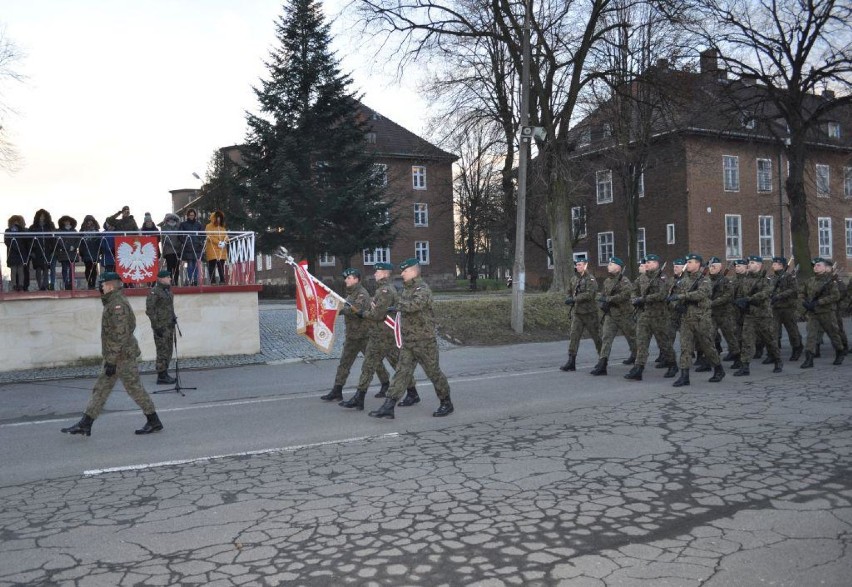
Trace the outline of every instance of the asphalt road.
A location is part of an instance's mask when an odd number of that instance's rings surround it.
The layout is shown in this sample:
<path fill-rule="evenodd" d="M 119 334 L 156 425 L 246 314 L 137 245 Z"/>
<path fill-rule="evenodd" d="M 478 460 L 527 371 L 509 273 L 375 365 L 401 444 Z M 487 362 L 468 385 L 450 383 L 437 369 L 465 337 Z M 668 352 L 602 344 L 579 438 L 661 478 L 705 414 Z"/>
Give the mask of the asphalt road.
<path fill-rule="evenodd" d="M 450 380 L 456 412 L 443 420 L 430 416 L 437 403 L 429 382 L 419 381 L 422 403 L 397 410 L 397 419 L 380 421 L 317 399 L 330 388 L 337 361 L 299 362 L 183 372 L 182 384 L 199 389 L 153 396 L 166 430 L 143 438 L 132 433 L 145 419 L 119 386 L 87 439 L 58 432 L 79 418 L 94 380 L 81 379 L 0 386 L 0 585 L 543 585 L 598 586 L 849 585 L 852 574 L 852 389 L 852 360 L 838 368 L 821 358 L 818 369 L 804 371 L 789 363 L 780 377 L 763 365 L 752 365 L 752 376 L 708 384 L 709 374 L 693 374 L 691 387 L 676 389 L 652 367 L 641 384 L 622 379 L 628 368 L 614 360 L 608 377 L 591 377 L 591 343 L 583 342 L 578 373 L 566 374 L 556 368 L 564 361 L 565 343 L 453 349 L 442 353 L 442 365 Z M 379 406 L 372 387 L 367 409 Z M 619 339 L 614 356 L 627 355 Z"/>

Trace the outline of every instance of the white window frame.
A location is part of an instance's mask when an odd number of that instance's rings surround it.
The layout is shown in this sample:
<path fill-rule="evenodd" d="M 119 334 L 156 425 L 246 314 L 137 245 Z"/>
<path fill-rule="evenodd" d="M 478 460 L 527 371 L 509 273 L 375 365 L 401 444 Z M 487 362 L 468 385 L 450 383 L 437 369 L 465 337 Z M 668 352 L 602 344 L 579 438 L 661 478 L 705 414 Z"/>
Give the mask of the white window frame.
<path fill-rule="evenodd" d="M 256 271 L 259 271 L 258 272 L 263 270 L 263 255 L 259 253 L 256 257 Z"/>
<path fill-rule="evenodd" d="M 361 252 L 364 266 L 371 265 L 375 265 L 375 263 L 380 262 L 390 263 L 390 248 L 378 248 L 373 250 L 365 249 Z"/>
<path fill-rule="evenodd" d="M 573 238 L 579 240 L 587 237 L 587 233 L 586 210 L 584 206 L 576 206 L 571 208 L 571 225 Z M 581 234 L 575 234 L 575 227 L 580 219 L 582 222 L 582 229 Z"/>
<path fill-rule="evenodd" d="M 608 169 L 604 170 L 596 171 L 596 196 L 597 204 L 613 203 L 612 171 Z"/>
<path fill-rule="evenodd" d="M 415 241 L 414 246 L 414 256 L 417 258 L 421 265 L 428 265 L 430 262 L 430 248 L 429 241 Z"/>
<path fill-rule="evenodd" d="M 266 256 L 265 254 L 265 269 L 267 270 L 271 270 L 272 268 L 272 255 L 267 254 Z"/>
<path fill-rule="evenodd" d="M 839 122 L 833 121 L 829 121 L 827 124 L 827 128 L 826 130 L 828 138 L 835 139 L 841 139 L 841 127 Z"/>
<path fill-rule="evenodd" d="M 773 188 L 772 173 L 772 159 L 758 158 L 756 162 L 756 170 L 757 191 L 760 193 L 765 193 L 772 192 Z M 764 168 L 760 169 L 763 164 Z"/>
<path fill-rule="evenodd" d="M 775 257 L 774 240 L 774 216 L 769 216 L 762 215 L 758 216 L 759 253 L 762 257 Z"/>
<path fill-rule="evenodd" d="M 738 192 L 740 189 L 739 164 L 739 157 L 731 155 L 723 155 L 723 188 L 725 192 Z"/>
<path fill-rule="evenodd" d="M 852 218 L 845 218 L 845 240 L 846 258 L 852 258 Z"/>
<path fill-rule="evenodd" d="M 825 164 L 815 164 L 815 185 L 817 197 L 821 197 L 826 198 L 830 196 L 830 166 Z"/>
<path fill-rule="evenodd" d="M 852 198 L 852 166 L 844 167 L 844 198 Z"/>
<path fill-rule="evenodd" d="M 546 243 L 547 267 L 549 269 L 554 269 L 555 267 L 553 259 L 553 252 L 552 239 L 547 237 Z"/>
<path fill-rule="evenodd" d="M 613 231 L 606 231 L 597 233 L 598 251 L 598 266 L 606 266 L 613 255 L 614 257 L 615 248 Z"/>
<path fill-rule="evenodd" d="M 412 188 L 416 190 L 426 190 L 427 186 L 426 167 L 424 166 L 412 166 Z"/>
<path fill-rule="evenodd" d="M 644 198 L 645 196 L 644 170 L 640 172 L 638 185 L 637 190 L 638 198 Z"/>
<path fill-rule="evenodd" d="M 675 224 L 671 223 L 666 225 L 666 239 L 667 245 L 671 245 L 676 244 L 676 237 Z"/>
<path fill-rule="evenodd" d="M 742 258 L 742 220 L 741 215 L 725 214 L 725 252 L 727 260 Z M 733 228 L 737 230 L 730 230 Z"/>
<path fill-rule="evenodd" d="M 820 257 L 831 258 L 833 255 L 832 226 L 831 217 L 818 217 L 817 221 L 818 235 L 818 253 Z"/>
<path fill-rule="evenodd" d="M 319 255 L 319 265 L 322 267 L 332 267 L 336 265 L 336 260 L 334 255 L 330 255 L 326 252 Z"/>
<path fill-rule="evenodd" d="M 585 146 L 591 144 L 591 131 L 589 127 L 582 128 L 579 133 L 578 146 Z"/>
<path fill-rule="evenodd" d="M 637 258 L 641 258 L 646 256 L 647 252 L 646 243 L 646 229 L 643 227 L 637 227 Z"/>
<path fill-rule="evenodd" d="M 426 203 L 419 202 L 413 204 L 414 212 L 414 227 L 428 227 L 429 223 L 428 218 L 428 204 Z"/>

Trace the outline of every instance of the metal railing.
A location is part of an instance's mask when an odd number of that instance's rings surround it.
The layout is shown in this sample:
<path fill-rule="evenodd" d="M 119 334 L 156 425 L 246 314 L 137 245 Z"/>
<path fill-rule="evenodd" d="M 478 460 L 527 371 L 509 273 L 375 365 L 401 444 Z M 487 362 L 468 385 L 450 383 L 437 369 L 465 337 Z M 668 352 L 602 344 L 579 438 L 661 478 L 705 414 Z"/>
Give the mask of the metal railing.
<path fill-rule="evenodd" d="M 117 265 L 116 237 L 156 237 L 157 265 L 146 269 L 155 276 L 159 270 L 165 269 L 172 272 L 172 286 L 239 285 L 255 285 L 255 232 L 226 231 L 223 239 L 220 233 L 208 233 L 204 231 L 159 231 L 155 232 L 133 231 L 75 232 L 70 231 L 36 232 L 6 230 L 4 239 L 7 270 L 11 272 L 11 290 L 21 291 L 22 279 L 29 278 L 28 291 L 40 290 L 95 289 L 98 275 L 106 271 L 116 271 Z"/>

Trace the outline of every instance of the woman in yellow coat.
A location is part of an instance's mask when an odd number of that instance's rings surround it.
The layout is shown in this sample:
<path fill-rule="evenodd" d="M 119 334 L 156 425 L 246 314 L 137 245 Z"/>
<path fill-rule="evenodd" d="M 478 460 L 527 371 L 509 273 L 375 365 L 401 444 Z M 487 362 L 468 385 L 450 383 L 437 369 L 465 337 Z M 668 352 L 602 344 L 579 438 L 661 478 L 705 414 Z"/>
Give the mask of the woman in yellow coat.
<path fill-rule="evenodd" d="M 217 284 L 214 272 L 218 271 L 219 279 L 219 284 L 225 284 L 224 266 L 228 256 L 228 240 L 225 224 L 224 214 L 219 209 L 210 214 L 210 221 L 206 226 L 206 237 L 205 256 L 207 261 L 209 280 L 210 284 Z"/>

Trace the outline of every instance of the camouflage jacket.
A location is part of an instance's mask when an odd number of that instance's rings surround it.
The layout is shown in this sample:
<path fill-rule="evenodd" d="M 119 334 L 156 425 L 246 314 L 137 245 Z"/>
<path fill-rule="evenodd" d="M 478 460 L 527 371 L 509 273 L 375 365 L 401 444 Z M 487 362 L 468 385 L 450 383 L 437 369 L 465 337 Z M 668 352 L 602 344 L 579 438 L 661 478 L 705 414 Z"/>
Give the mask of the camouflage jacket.
<path fill-rule="evenodd" d="M 151 322 L 151 326 L 153 330 L 172 328 L 175 320 L 173 295 L 170 288 L 158 283 L 155 287 L 151 289 L 146 300 L 146 314 Z"/>
<path fill-rule="evenodd" d="M 373 333 L 392 338 L 394 333 L 390 328 L 384 325 L 384 320 L 388 313 L 388 308 L 396 306 L 397 298 L 397 293 L 395 288 L 389 279 L 378 280 L 375 293 L 373 297 L 370 305 L 364 313 L 364 318 L 371 326 Z"/>
<path fill-rule="evenodd" d="M 712 314 L 719 315 L 728 312 L 734 308 L 733 304 L 734 294 L 734 286 L 729 278 L 720 273 L 715 275 L 710 275 L 711 287 L 710 303 Z"/>
<path fill-rule="evenodd" d="M 129 303 L 120 289 L 102 295 L 102 301 L 104 308 L 102 316 L 101 334 L 103 359 L 107 363 L 115 364 L 121 360 L 136 359 L 141 353 L 134 332 L 136 325 L 135 315 Z"/>
<path fill-rule="evenodd" d="M 772 308 L 780 310 L 792 309 L 796 307 L 796 303 L 799 295 L 797 278 L 785 270 L 773 275 L 771 279 L 770 298 Z"/>
<path fill-rule="evenodd" d="M 810 279 L 803 283 L 802 292 L 804 301 L 813 301 L 816 297 L 816 308 L 814 313 L 821 314 L 834 312 L 837 304 L 840 298 L 840 292 L 833 275 L 827 274 L 821 275 L 815 275 Z"/>
<path fill-rule="evenodd" d="M 344 317 L 345 323 L 345 334 L 347 338 L 363 338 L 369 335 L 371 328 L 371 323 L 358 316 L 359 311 L 367 312 L 370 307 L 370 296 L 368 291 L 359 283 L 352 287 L 347 289 L 346 300 L 351 306 L 345 306 L 341 312 Z"/>
<path fill-rule="evenodd" d="M 679 292 L 681 307 L 684 311 L 684 319 L 697 319 L 703 316 L 709 316 L 710 304 L 710 299 L 712 288 L 711 281 L 698 270 L 694 273 L 684 272 L 681 291 Z"/>
<path fill-rule="evenodd" d="M 637 280 L 634 287 L 634 293 L 645 303 L 640 308 L 645 312 L 664 313 L 666 309 L 665 299 L 668 294 L 666 279 L 659 269 L 649 273 L 641 274 Z"/>
<path fill-rule="evenodd" d="M 598 291 L 597 283 L 593 275 L 588 272 L 582 275 L 574 275 L 570 283 L 569 296 L 573 297 L 574 301 L 574 312 L 578 314 L 586 314 L 597 313 L 598 308 L 596 302 Z"/>
<path fill-rule="evenodd" d="M 633 285 L 629 279 L 625 277 L 623 271 L 617 276 L 613 277 L 609 277 L 605 280 L 602 293 L 600 298 L 602 302 L 609 305 L 609 314 L 616 316 L 622 316 L 631 315 L 634 309 L 631 303 L 631 299 L 633 291 Z"/>
<path fill-rule="evenodd" d="M 419 276 L 405 283 L 401 294 L 397 302 L 397 308 L 402 312 L 401 325 L 403 347 L 408 342 L 421 341 L 436 337 L 432 295 L 430 288 Z"/>
<path fill-rule="evenodd" d="M 767 277 L 765 271 L 762 270 L 756 273 L 747 273 L 743 280 L 737 293 L 737 299 L 744 299 L 748 300 L 749 305 L 745 312 L 749 316 L 764 318 L 771 316 L 770 298 L 771 288 L 770 280 Z"/>

